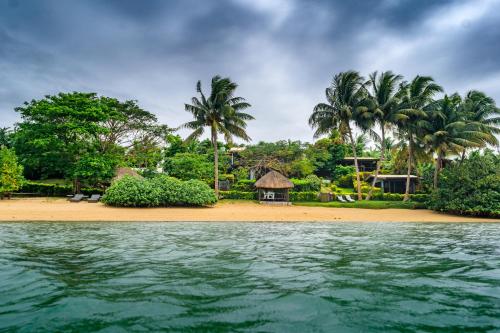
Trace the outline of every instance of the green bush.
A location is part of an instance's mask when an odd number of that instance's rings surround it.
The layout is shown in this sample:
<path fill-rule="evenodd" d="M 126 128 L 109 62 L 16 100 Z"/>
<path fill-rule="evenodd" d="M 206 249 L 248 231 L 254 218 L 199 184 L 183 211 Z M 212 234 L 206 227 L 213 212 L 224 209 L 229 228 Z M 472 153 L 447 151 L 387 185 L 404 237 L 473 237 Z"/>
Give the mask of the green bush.
<path fill-rule="evenodd" d="M 138 179 L 133 177 L 127 176 L 113 183 L 106 192 L 103 198 L 103 202 L 108 205 L 123 207 L 155 207 L 178 206 L 201 206 L 214 204 L 217 200 L 214 192 L 204 181 L 196 180 L 182 181 L 172 177 L 163 175 L 150 179 Z"/>
<path fill-rule="evenodd" d="M 126 176 L 121 179 L 113 183 L 107 190 L 102 201 L 106 204 L 111 206 L 128 207 L 157 207 L 161 205 L 162 201 L 162 189 L 154 184 L 155 183 L 147 179 L 140 179 L 130 176 Z"/>
<path fill-rule="evenodd" d="M 294 185 L 293 191 L 296 192 L 307 192 L 320 191 L 322 182 L 320 178 L 315 175 L 310 175 L 303 179 L 291 179 L 291 180 Z"/>
<path fill-rule="evenodd" d="M 233 185 L 231 189 L 234 191 L 250 192 L 256 190 L 254 186 L 256 180 L 252 180 L 244 179 L 245 180 L 240 180 L 236 183 Z"/>
<path fill-rule="evenodd" d="M 429 207 L 435 210 L 465 215 L 481 216 L 500 217 L 500 156 L 487 152 L 482 155 L 476 152 L 460 164 L 458 163 L 445 168 L 440 175 L 439 186 L 438 190 L 432 193 L 431 197 L 428 203 Z"/>
<path fill-rule="evenodd" d="M 294 202 L 299 201 L 319 201 L 318 192 L 289 192 L 290 201 Z"/>
<path fill-rule="evenodd" d="M 404 197 L 404 194 L 396 193 L 386 193 L 382 194 L 379 190 L 379 192 L 374 192 L 372 198 L 373 200 L 388 201 L 402 201 Z M 428 201 L 429 196 L 426 194 L 410 194 L 410 200 L 415 202 L 419 202 L 423 203 Z M 366 198 L 367 193 L 363 193 L 363 198 Z"/>
<path fill-rule="evenodd" d="M 220 194 L 223 199 L 228 199 L 247 200 L 257 200 L 257 193 L 256 191 L 250 192 L 237 191 L 231 190 L 233 191 L 220 191 Z"/>
<path fill-rule="evenodd" d="M 336 181 L 339 187 L 346 188 L 353 188 L 353 175 L 351 174 L 346 174 L 348 175 L 343 175 L 337 178 L 337 181 Z"/>

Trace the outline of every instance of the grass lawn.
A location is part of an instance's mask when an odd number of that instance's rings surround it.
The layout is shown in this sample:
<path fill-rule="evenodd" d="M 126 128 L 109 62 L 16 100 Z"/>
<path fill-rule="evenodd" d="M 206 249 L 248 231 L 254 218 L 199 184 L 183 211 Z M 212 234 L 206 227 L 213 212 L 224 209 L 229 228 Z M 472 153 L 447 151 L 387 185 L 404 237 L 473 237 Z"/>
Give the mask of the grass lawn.
<path fill-rule="evenodd" d="M 396 208 L 403 209 L 422 209 L 426 207 L 423 203 L 413 202 L 391 201 L 378 201 L 372 200 L 370 201 L 356 201 L 355 203 L 329 202 L 293 202 L 293 205 L 302 206 L 319 207 L 342 208 L 355 208 L 378 209 Z"/>

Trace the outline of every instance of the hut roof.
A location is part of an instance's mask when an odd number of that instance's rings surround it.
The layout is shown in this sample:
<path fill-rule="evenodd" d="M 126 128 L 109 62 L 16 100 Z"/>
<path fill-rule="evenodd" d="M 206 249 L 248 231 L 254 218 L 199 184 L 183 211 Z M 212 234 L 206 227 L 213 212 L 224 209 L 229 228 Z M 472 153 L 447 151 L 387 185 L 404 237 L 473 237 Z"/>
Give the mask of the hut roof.
<path fill-rule="evenodd" d="M 130 168 L 122 167 L 121 167 L 116 170 L 116 174 L 112 181 L 114 181 L 118 180 L 126 176 L 131 176 L 137 178 L 143 178 L 138 172 Z"/>
<path fill-rule="evenodd" d="M 256 188 L 279 189 L 289 189 L 294 187 L 293 183 L 287 178 L 280 173 L 276 171 L 272 170 L 259 179 L 255 184 Z"/>

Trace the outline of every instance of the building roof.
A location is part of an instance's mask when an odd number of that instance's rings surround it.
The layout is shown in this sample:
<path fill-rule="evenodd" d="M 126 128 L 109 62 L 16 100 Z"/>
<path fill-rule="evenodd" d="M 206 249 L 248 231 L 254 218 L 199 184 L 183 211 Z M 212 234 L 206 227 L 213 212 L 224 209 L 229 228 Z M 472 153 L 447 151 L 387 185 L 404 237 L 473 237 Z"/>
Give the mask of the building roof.
<path fill-rule="evenodd" d="M 358 161 L 378 161 L 379 159 L 380 158 L 374 157 L 357 157 Z M 345 158 L 342 160 L 353 161 L 354 159 L 354 157 L 350 157 L 351 156 L 347 157 L 343 157 Z"/>
<path fill-rule="evenodd" d="M 255 184 L 256 188 L 279 189 L 289 189 L 294 187 L 293 183 L 287 178 L 280 173 L 274 170 L 272 170 L 266 174 L 258 180 Z"/>
<path fill-rule="evenodd" d="M 406 179 L 407 177 L 407 175 L 383 175 L 379 174 L 377 178 L 382 180 L 389 179 Z M 410 175 L 411 180 L 412 179 L 416 179 L 419 178 L 418 176 L 414 175 Z M 374 176 L 375 175 L 370 175 L 370 178 L 373 178 Z"/>

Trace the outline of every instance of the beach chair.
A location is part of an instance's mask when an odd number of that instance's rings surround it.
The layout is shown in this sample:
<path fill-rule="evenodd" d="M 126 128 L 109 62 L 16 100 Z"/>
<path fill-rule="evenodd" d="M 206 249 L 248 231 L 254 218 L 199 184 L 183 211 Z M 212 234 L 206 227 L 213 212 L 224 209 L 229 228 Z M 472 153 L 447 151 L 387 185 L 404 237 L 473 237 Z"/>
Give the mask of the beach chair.
<path fill-rule="evenodd" d="M 356 201 L 349 195 L 345 195 L 345 200 L 347 200 L 349 202 L 353 203 Z"/>
<path fill-rule="evenodd" d="M 347 201 L 343 199 L 345 198 L 342 197 L 342 195 L 338 195 L 337 198 L 337 200 L 343 203 L 347 203 Z"/>
<path fill-rule="evenodd" d="M 88 199 L 87 200 L 88 203 L 96 203 L 100 201 L 101 197 L 102 196 L 98 194 L 94 194 Z"/>
<path fill-rule="evenodd" d="M 77 203 L 83 200 L 84 199 L 84 195 L 82 194 L 75 194 L 74 196 L 68 199 L 71 202 L 73 202 Z"/>

